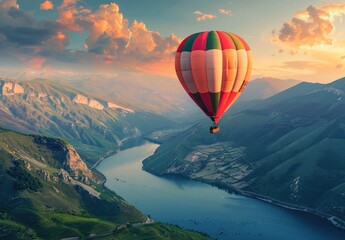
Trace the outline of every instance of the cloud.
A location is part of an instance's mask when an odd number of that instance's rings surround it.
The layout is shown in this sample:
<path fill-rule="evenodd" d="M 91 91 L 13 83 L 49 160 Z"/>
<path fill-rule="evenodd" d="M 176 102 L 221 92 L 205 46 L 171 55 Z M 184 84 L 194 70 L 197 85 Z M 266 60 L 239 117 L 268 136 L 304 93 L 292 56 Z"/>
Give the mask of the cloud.
<path fill-rule="evenodd" d="M 18 5 L 16 0 L 0 0 L 0 9 L 10 9 L 12 7 L 18 9 L 19 9 L 19 5 Z"/>
<path fill-rule="evenodd" d="M 47 0 L 45 1 L 44 2 L 40 4 L 40 9 L 43 10 L 50 10 L 54 9 L 54 5 L 53 5 L 52 1 Z"/>
<path fill-rule="evenodd" d="M 232 11 L 231 10 L 219 9 L 218 8 L 218 12 L 221 14 L 226 15 L 232 15 Z"/>
<path fill-rule="evenodd" d="M 71 69 L 85 69 L 85 65 L 89 69 L 105 69 L 112 70 L 121 68 L 130 69 L 134 66 L 141 66 L 140 71 L 169 73 L 173 72 L 173 55 L 181 40 L 173 34 L 166 37 L 155 31 L 150 30 L 144 22 L 135 20 L 131 22 L 121 13 L 118 5 L 114 3 L 100 5 L 96 10 L 87 9 L 75 0 L 64 0 L 58 8 L 59 18 L 52 21 L 45 21 L 37 20 L 32 12 L 26 12 L 21 10 L 16 1 L 0 1 L 0 58 L 6 57 L 12 61 L 16 60 L 33 69 L 64 66 Z M 85 49 L 76 51 L 68 48 L 70 31 L 83 33 Z"/>
<path fill-rule="evenodd" d="M 77 2 L 77 0 L 63 0 L 63 1 L 60 7 L 59 8 L 61 9 L 71 6 L 75 5 Z"/>
<path fill-rule="evenodd" d="M 122 62 L 138 60 L 156 60 L 168 57 L 175 51 L 180 41 L 173 33 L 170 37 L 162 37 L 159 32 L 152 31 L 148 29 L 144 22 L 134 20 L 131 25 L 121 12 L 118 5 L 114 3 L 100 5 L 98 9 L 92 12 L 89 9 L 79 8 L 72 4 L 66 5 L 66 8 L 60 7 L 61 12 L 59 22 L 65 25 L 68 29 L 76 31 L 84 31 L 89 32 L 85 41 L 85 46 L 88 52 L 104 56 L 98 56 L 109 65 L 112 61 L 120 61 Z"/>
<path fill-rule="evenodd" d="M 0 27 L 0 32 L 6 39 L 6 41 L 16 44 L 24 46 L 27 45 L 31 46 L 40 45 L 45 41 L 49 39 L 53 34 L 53 31 L 47 28 L 25 27 Z"/>
<path fill-rule="evenodd" d="M 65 28 L 60 24 L 54 21 L 37 21 L 32 13 L 22 11 L 16 2 L 17 1 L 2 1 L 0 4 L 0 47 L 1 57 L 6 56 L 6 60 L 8 59 L 12 61 L 16 60 L 20 62 L 26 63 L 28 67 L 36 69 L 42 67 L 47 58 L 43 55 L 46 55 L 52 58 L 60 51 L 66 51 L 66 47 L 68 43 L 68 37 L 64 35 Z"/>
<path fill-rule="evenodd" d="M 200 16 L 197 19 L 197 21 L 201 21 L 213 19 L 217 17 L 217 16 L 210 14 L 204 13 L 198 10 L 194 12 L 194 14 Z"/>
<path fill-rule="evenodd" d="M 334 32 L 335 28 L 334 22 L 336 17 L 342 17 L 345 13 L 345 4 L 331 4 L 333 5 L 319 6 L 310 6 L 304 11 L 299 12 L 295 13 L 293 18 L 289 21 L 284 23 L 278 33 L 274 30 L 272 34 L 275 41 L 290 45 L 290 46 L 295 47 L 309 46 L 310 47 L 321 45 L 331 45 L 334 43 L 334 39 L 331 38 L 331 34 Z"/>
<path fill-rule="evenodd" d="M 62 26 L 57 23 L 48 21 L 40 22 L 36 21 L 32 14 L 24 12 L 18 8 L 17 9 L 15 4 L 12 0 L 11 4 L 7 5 L 6 4 L 7 8 L 0 8 L 0 43 L 3 45 L 16 47 L 27 46 L 39 46 L 44 44 L 44 42 L 48 40 L 56 34 L 56 32 L 62 29 Z"/>
<path fill-rule="evenodd" d="M 43 65 L 46 60 L 45 58 L 41 57 L 34 57 L 28 61 L 28 67 L 32 69 L 38 70 L 42 69 Z"/>
<path fill-rule="evenodd" d="M 109 4 L 105 4 L 100 6 L 98 10 L 85 16 L 80 16 L 77 21 L 83 29 L 90 33 L 86 39 L 85 44 L 88 49 L 88 51 L 100 54 L 104 53 L 111 54 L 118 52 L 124 51 L 126 47 L 131 36 L 131 32 L 128 26 L 129 24 L 128 20 L 124 18 L 123 14 L 120 13 L 118 5 L 114 3 Z"/>

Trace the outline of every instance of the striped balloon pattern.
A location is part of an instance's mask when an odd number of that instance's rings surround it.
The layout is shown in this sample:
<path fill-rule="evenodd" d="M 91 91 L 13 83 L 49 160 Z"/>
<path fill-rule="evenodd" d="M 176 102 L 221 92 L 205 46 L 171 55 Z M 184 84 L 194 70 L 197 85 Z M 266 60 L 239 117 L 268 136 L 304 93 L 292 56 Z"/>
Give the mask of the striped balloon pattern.
<path fill-rule="evenodd" d="M 192 99 L 216 125 L 222 116 L 237 99 L 239 97 L 249 81 L 252 69 L 252 58 L 251 51 L 247 43 L 240 37 L 234 33 L 219 31 L 207 31 L 193 34 L 183 40 L 176 51 L 175 64 L 176 73 L 182 86 Z"/>

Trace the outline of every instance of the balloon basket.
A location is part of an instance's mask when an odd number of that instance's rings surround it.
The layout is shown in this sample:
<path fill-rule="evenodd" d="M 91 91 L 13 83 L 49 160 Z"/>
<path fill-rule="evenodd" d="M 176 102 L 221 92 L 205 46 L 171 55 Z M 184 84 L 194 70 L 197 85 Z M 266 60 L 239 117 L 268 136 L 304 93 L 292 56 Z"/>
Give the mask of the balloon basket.
<path fill-rule="evenodd" d="M 210 133 L 213 134 L 219 131 L 220 130 L 220 126 L 219 128 L 218 124 L 214 124 L 214 125 L 210 127 Z"/>

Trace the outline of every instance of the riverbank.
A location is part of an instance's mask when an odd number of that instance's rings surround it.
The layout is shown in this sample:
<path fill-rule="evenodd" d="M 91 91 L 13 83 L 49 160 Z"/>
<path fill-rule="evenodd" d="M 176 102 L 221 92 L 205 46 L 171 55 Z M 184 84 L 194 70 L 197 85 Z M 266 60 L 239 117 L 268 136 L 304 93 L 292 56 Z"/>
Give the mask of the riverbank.
<path fill-rule="evenodd" d="M 268 196 L 261 195 L 256 193 L 235 188 L 231 186 L 227 186 L 221 183 L 211 182 L 200 178 L 196 179 L 186 177 L 186 176 L 175 174 L 165 174 L 159 176 L 176 176 L 180 177 L 199 182 L 205 183 L 218 188 L 225 191 L 229 193 L 233 193 L 237 194 L 258 200 L 281 207 L 287 209 L 295 211 L 303 212 L 315 215 L 316 216 L 328 221 L 337 228 L 345 232 L 345 221 L 337 217 L 318 210 L 302 206 L 292 204 L 275 199 Z M 150 172 L 150 174 L 159 175 Z M 146 171 L 145 167 L 144 169 Z"/>
<path fill-rule="evenodd" d="M 114 149 L 102 154 L 97 157 L 98 159 L 94 165 L 90 167 L 91 170 L 96 168 L 104 159 L 116 154 L 120 151 L 122 151 L 128 149 L 137 145 L 141 145 L 143 141 L 147 140 L 146 139 L 145 137 L 136 137 L 134 138 L 126 138 L 119 142 L 117 147 Z"/>
<path fill-rule="evenodd" d="M 303 206 L 296 205 L 271 198 L 271 197 L 258 194 L 254 192 L 247 191 L 232 187 L 221 183 L 211 182 L 200 178 L 196 179 L 189 178 L 185 176 L 179 175 L 175 176 L 186 178 L 191 180 L 196 181 L 202 182 L 226 191 L 229 193 L 233 192 L 238 194 L 244 196 L 269 203 L 283 208 L 292 210 L 297 211 L 309 213 L 326 220 L 336 227 L 344 231 L 345 231 L 345 221 L 337 217 L 321 211 Z M 126 143 L 122 147 L 112 151 L 110 151 L 102 155 L 97 162 L 93 165 L 91 169 L 96 168 L 104 159 L 116 154 L 120 151 L 128 149 L 136 145 L 141 145 L 142 141 L 147 141 L 156 144 L 161 144 L 161 142 L 147 137 L 141 137 L 143 138 L 126 139 Z M 151 174 L 156 175 L 156 174 L 146 170 L 144 167 L 143 169 Z M 105 177 L 104 183 L 107 181 Z M 173 173 L 168 175 L 174 175 Z"/>
<path fill-rule="evenodd" d="M 238 190 L 240 193 L 242 195 L 253 198 L 273 204 L 277 206 L 296 211 L 300 211 L 309 213 L 322 218 L 330 222 L 335 226 L 340 229 L 345 231 L 345 221 L 337 217 L 314 209 L 302 206 L 291 204 L 274 199 L 270 198 L 271 197 L 264 196 L 251 192 Z"/>
<path fill-rule="evenodd" d="M 106 186 L 113 190 L 144 213 L 158 221 L 181 226 L 186 229 L 205 232 L 212 236 L 221 240 L 233 239 L 246 240 L 255 240 L 261 238 L 270 240 L 279 239 L 283 240 L 312 238 L 316 240 L 335 239 L 340 240 L 345 239 L 344 231 L 339 231 L 330 224 L 320 218 L 310 214 L 299 214 L 293 211 L 286 210 L 281 206 L 277 206 L 251 196 L 247 197 L 243 194 L 227 194 L 235 190 L 227 190 L 222 186 L 194 180 L 183 177 L 158 177 L 142 170 L 142 161 L 156 152 L 158 145 L 153 143 L 145 142 L 144 144 L 120 152 L 102 161 L 97 170 L 104 174 L 107 178 Z M 289 232 L 289 235 L 282 235 L 281 232 Z"/>

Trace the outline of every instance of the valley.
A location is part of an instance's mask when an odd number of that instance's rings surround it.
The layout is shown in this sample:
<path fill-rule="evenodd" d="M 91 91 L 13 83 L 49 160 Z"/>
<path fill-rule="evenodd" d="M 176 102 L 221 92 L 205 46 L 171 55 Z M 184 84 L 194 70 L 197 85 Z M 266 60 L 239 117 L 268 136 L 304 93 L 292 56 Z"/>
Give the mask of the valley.
<path fill-rule="evenodd" d="M 345 78 L 326 85 L 302 83 L 267 99 L 260 102 L 256 105 L 223 118 L 221 122 L 221 130 L 218 134 L 210 135 L 207 130 L 209 125 L 205 123 L 194 125 L 189 129 L 162 143 L 154 155 L 144 161 L 144 169 L 158 175 L 178 175 L 212 184 L 222 188 L 265 200 L 280 205 L 312 212 L 323 217 L 327 218 L 338 226 L 344 227 L 344 196 L 345 167 L 342 155 L 342 150 L 344 146 L 343 130 L 344 118 L 342 109 L 344 105 L 343 94 L 345 87 Z"/>
<path fill-rule="evenodd" d="M 56 169 L 56 162 L 52 166 L 41 160 L 40 152 L 32 156 L 27 146 L 19 145 L 8 135 L 0 135 L 1 141 L 12 148 L 9 153 L 25 161 L 31 169 L 38 168 L 41 176 L 52 181 L 59 179 L 85 193 L 82 197 L 90 196 L 102 200 L 102 190 L 105 179 L 97 170 L 92 170 L 105 158 L 122 149 L 128 148 L 140 143 L 142 138 L 162 144 L 153 155 L 144 161 L 144 169 L 158 175 L 178 175 L 207 183 L 231 191 L 281 206 L 310 212 L 326 218 L 339 227 L 343 227 L 342 184 L 343 175 L 341 162 L 333 161 L 337 169 L 329 168 L 337 175 L 319 190 L 324 192 L 305 193 L 303 189 L 309 188 L 311 179 L 328 177 L 327 172 L 319 172 L 312 156 L 325 156 L 318 153 L 308 152 L 315 144 L 314 150 L 332 149 L 331 154 L 339 154 L 342 142 L 332 135 L 336 132 L 327 130 L 339 126 L 341 119 L 340 115 L 329 121 L 326 115 L 318 116 L 321 109 L 297 117 L 292 106 L 298 109 L 304 104 L 311 105 L 321 97 L 312 95 L 321 95 L 324 100 L 318 108 L 326 109 L 328 104 L 334 103 L 333 95 L 337 98 L 338 104 L 328 106 L 328 111 L 332 111 L 332 117 L 338 113 L 333 109 L 341 107 L 341 79 L 330 86 L 302 83 L 269 98 L 256 101 L 243 101 L 237 104 L 222 120 L 221 132 L 216 135 L 209 135 L 207 121 L 200 120 L 194 112 L 184 118 L 178 118 L 174 121 L 152 113 L 142 111 L 129 105 L 124 106 L 111 100 L 106 101 L 94 95 L 73 88 L 64 84 L 42 79 L 30 81 L 1 80 L 0 102 L 2 111 L 0 125 L 28 133 L 38 133 L 71 141 L 72 145 L 67 144 L 66 163 L 70 167 Z M 49 141 L 47 137 L 40 136 L 36 142 L 55 146 L 54 141 Z M 309 159 L 307 169 L 296 171 L 303 166 L 299 157 L 303 151 L 302 158 Z M 283 180 L 286 185 L 282 186 L 274 185 Z M 310 198 L 319 199 L 311 204 Z M 67 117 L 66 112 L 75 114 Z M 330 185 L 333 190 L 326 192 Z M 317 145 L 320 141 L 324 141 L 323 145 Z"/>

